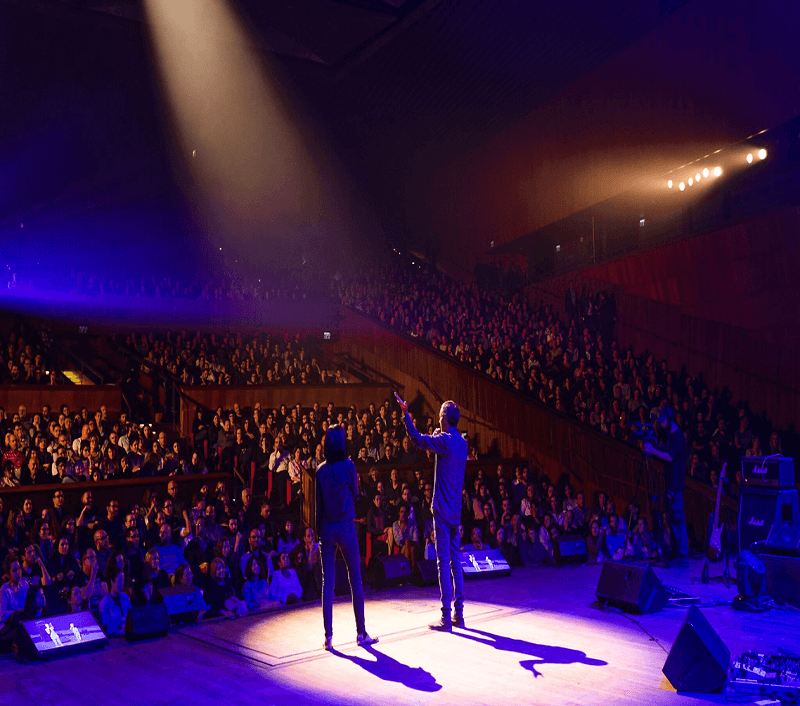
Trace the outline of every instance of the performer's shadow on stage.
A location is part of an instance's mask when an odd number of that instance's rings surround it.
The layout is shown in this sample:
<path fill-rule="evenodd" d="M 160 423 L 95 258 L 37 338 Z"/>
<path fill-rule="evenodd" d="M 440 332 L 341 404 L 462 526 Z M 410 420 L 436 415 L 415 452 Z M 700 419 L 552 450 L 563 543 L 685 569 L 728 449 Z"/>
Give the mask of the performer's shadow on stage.
<path fill-rule="evenodd" d="M 431 674 L 421 667 L 413 668 L 398 661 L 370 646 L 363 649 L 373 656 L 376 660 L 366 659 L 358 656 L 345 654 L 334 649 L 330 651 L 332 655 L 349 660 L 366 671 L 385 681 L 397 682 L 411 689 L 427 692 L 438 692 L 442 687 Z"/>
<path fill-rule="evenodd" d="M 545 664 L 566 664 L 579 663 L 591 666 L 606 666 L 607 662 L 589 657 L 582 651 L 551 645 L 538 644 L 470 628 L 465 628 L 454 632 L 453 634 L 494 648 L 503 651 L 512 652 L 537 658 L 538 659 L 520 661 L 520 665 L 527 670 L 531 671 L 535 678 L 542 675 L 537 670 L 535 666 Z"/>

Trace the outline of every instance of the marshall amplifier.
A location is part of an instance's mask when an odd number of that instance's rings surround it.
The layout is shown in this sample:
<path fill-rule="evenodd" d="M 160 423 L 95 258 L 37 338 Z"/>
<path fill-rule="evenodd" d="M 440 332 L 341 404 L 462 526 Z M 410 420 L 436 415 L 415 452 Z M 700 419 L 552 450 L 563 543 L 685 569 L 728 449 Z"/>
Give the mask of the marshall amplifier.
<path fill-rule="evenodd" d="M 800 525 L 800 507 L 797 490 L 779 490 L 743 488 L 741 493 L 738 524 L 739 544 L 739 551 L 749 550 L 754 542 L 762 542 L 766 541 L 773 527 L 790 527 Z"/>
<path fill-rule="evenodd" d="M 742 487 L 767 488 L 794 488 L 796 484 L 794 462 L 792 458 L 781 456 L 772 456 L 768 457 L 746 457 L 742 459 Z"/>

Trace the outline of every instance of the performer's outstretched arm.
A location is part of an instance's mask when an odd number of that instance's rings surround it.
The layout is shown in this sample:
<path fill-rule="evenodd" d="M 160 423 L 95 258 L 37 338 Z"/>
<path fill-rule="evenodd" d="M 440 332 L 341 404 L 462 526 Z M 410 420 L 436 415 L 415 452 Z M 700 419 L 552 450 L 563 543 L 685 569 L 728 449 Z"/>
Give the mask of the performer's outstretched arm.
<path fill-rule="evenodd" d="M 418 448 L 424 451 L 430 451 L 438 454 L 447 452 L 448 448 L 447 439 L 442 436 L 440 432 L 436 432 L 432 435 L 422 434 L 417 430 L 411 417 L 408 411 L 408 404 L 404 401 L 395 392 L 395 397 L 402 410 L 404 417 L 404 422 L 411 441 Z"/>
<path fill-rule="evenodd" d="M 418 448 L 424 451 L 430 451 L 437 454 L 446 453 L 448 449 L 447 439 L 438 431 L 431 435 L 420 433 L 416 428 L 407 410 L 404 415 L 404 422 L 411 441 Z"/>

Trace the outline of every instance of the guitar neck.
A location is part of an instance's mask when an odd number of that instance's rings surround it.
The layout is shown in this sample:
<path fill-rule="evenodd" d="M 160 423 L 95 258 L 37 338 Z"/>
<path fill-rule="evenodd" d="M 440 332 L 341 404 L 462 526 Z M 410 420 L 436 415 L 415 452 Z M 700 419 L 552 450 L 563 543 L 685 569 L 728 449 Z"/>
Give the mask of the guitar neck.
<path fill-rule="evenodd" d="M 718 487 L 715 510 L 714 517 L 714 524 L 713 526 L 716 530 L 719 526 L 720 509 L 721 501 L 721 497 L 723 482 L 725 476 L 726 464 L 724 464 L 720 475 L 718 483 Z"/>

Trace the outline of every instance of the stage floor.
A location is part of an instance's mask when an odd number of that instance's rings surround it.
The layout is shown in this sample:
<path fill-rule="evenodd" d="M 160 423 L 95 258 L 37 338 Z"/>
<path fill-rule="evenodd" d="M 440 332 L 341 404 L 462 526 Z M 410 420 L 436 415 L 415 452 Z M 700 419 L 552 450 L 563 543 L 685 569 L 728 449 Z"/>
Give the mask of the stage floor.
<path fill-rule="evenodd" d="M 9 658 L 0 661 L 0 704 L 84 704 L 101 700 L 105 704 L 172 704 L 178 699 L 184 703 L 335 704 L 496 704 L 500 701 L 530 704 L 649 704 L 726 703 L 723 695 L 688 696 L 676 694 L 660 672 L 686 610 L 671 607 L 650 616 L 628 616 L 592 607 L 600 566 L 517 569 L 511 577 L 467 582 L 466 628 L 447 635 L 429 631 L 426 624 L 437 617 L 438 588 L 403 587 L 367 594 L 367 629 L 381 640 L 374 648 L 362 649 L 355 645 L 355 628 L 349 599 L 338 599 L 334 609 L 335 653 L 325 653 L 319 604 L 187 627 L 159 640 L 132 645 L 117 637 L 102 651 L 36 664 L 24 664 Z M 728 604 L 700 608 L 734 655 L 748 649 L 797 651 L 800 644 L 800 612 L 773 610 L 763 614 L 735 613 Z M 737 592 L 720 582 L 700 585 L 701 561 L 656 572 L 664 583 L 701 598 L 704 603 L 729 602 Z"/>

